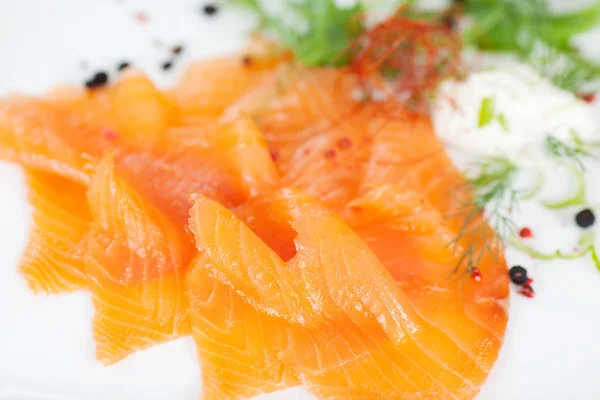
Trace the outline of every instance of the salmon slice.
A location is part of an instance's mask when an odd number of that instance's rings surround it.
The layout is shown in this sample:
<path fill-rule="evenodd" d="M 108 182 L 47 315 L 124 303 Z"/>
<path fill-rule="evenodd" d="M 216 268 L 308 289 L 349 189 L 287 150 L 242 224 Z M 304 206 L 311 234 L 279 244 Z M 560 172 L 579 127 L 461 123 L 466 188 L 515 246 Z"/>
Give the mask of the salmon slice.
<path fill-rule="evenodd" d="M 176 109 L 169 104 L 147 78 L 137 74 L 128 76 L 113 86 L 97 91 L 63 90 L 46 99 L 38 99 L 19 97 L 0 103 L 0 157 L 31 167 L 55 173 L 88 186 L 96 162 L 108 149 L 117 148 L 133 150 L 144 150 L 165 146 L 161 141 L 167 127 L 178 118 Z"/>
<path fill-rule="evenodd" d="M 371 157 L 365 171 L 364 183 L 362 188 L 363 194 L 374 185 L 390 183 L 420 193 L 437 208 L 443 217 L 443 222 L 452 233 L 452 237 L 446 245 L 452 245 L 452 240 L 461 237 L 454 249 L 457 256 L 467 255 L 462 262 L 455 263 L 460 269 L 453 274 L 452 279 L 460 278 L 466 283 L 465 294 L 478 297 L 483 300 L 489 298 L 506 298 L 508 294 L 508 279 L 503 251 L 493 231 L 488 225 L 485 219 L 472 202 L 472 192 L 463 176 L 450 159 L 435 134 L 430 119 L 406 113 L 402 118 L 390 119 L 377 123 L 378 129 L 374 132 Z M 485 283 L 483 285 L 468 279 L 468 264 L 472 261 L 474 267 L 478 268 Z"/>
<path fill-rule="evenodd" d="M 368 157 L 370 145 L 368 133 L 369 113 L 362 110 L 361 104 L 351 98 L 352 89 L 355 81 L 351 75 L 332 69 L 309 70 L 284 64 L 274 75 L 274 81 L 270 81 L 227 110 L 226 116 L 233 116 L 241 113 L 251 116 L 257 123 L 266 140 L 283 179 L 282 184 L 299 188 L 306 193 L 319 198 L 327 206 L 337 211 L 357 195 L 362 179 L 364 165 Z"/>
<path fill-rule="evenodd" d="M 90 217 L 86 199 L 86 187 L 58 176 L 37 170 L 30 169 L 25 172 L 29 190 L 29 201 L 33 208 L 32 223 L 27 246 L 21 260 L 19 270 L 34 293 L 54 294 L 73 291 L 87 286 L 83 265 L 83 255 L 79 246 L 82 239 L 88 228 Z"/>
<path fill-rule="evenodd" d="M 350 204 L 346 219 L 358 235 L 365 240 L 409 298 L 411 304 L 420 316 L 445 332 L 476 361 L 483 374 L 477 378 L 482 383 L 495 361 L 502 343 L 507 321 L 505 302 L 509 293 L 505 291 L 490 291 L 491 295 L 487 298 L 473 297 L 471 287 L 487 286 L 508 288 L 507 273 L 498 273 L 497 282 L 487 279 L 481 282 L 471 280 L 463 285 L 449 278 L 460 257 L 448 244 L 455 234 L 448 228 L 440 212 L 419 194 L 402 190 L 399 186 L 385 185 L 374 189 Z M 499 272 L 507 270 L 502 258 L 494 266 Z"/>
<path fill-rule="evenodd" d="M 90 192 L 89 199 L 95 226 L 100 226 L 103 230 L 90 232 L 89 248 L 95 251 L 93 259 L 86 259 L 86 272 L 98 311 L 95 326 L 98 357 L 106 363 L 115 362 L 133 352 L 158 342 L 169 340 L 185 333 L 188 326 L 184 320 L 185 304 L 181 301 L 184 291 L 182 278 L 187 268 L 193 246 L 185 233 L 193 193 L 202 193 L 215 199 L 227 206 L 233 206 L 277 183 L 277 173 L 263 139 L 251 120 L 243 119 L 213 125 L 204 129 L 188 128 L 169 131 L 165 137 L 170 147 L 162 156 L 139 152 L 116 157 L 114 169 L 103 161 Z M 124 224 L 137 219 L 139 224 L 134 224 L 123 233 Z M 140 203 L 134 207 L 125 204 L 131 198 Z M 156 259 L 145 260 L 144 254 L 154 254 Z M 120 190 L 108 189 L 118 183 Z M 147 237 L 148 232 L 157 232 L 154 236 Z"/>
<path fill-rule="evenodd" d="M 271 344 L 272 338 L 280 332 L 280 322 L 261 313 L 246 303 L 235 291 L 213 278 L 213 271 L 205 254 L 200 254 L 192 261 L 187 274 L 187 294 L 190 306 L 188 315 L 202 368 L 202 399 L 208 400 L 233 399 L 243 399 L 297 385 L 299 381 L 295 377 L 293 371 L 281 362 Z"/>
<path fill-rule="evenodd" d="M 86 185 L 90 182 L 90 173 L 93 169 L 92 160 L 92 154 L 107 146 L 93 129 L 82 124 L 70 114 L 63 111 L 46 101 L 29 98 L 19 97 L 0 103 L 0 157 L 26 166 L 57 174 Z"/>
<path fill-rule="evenodd" d="M 427 320 L 411 302 L 411 298 L 367 244 L 347 225 L 328 210 L 306 196 L 294 191 L 284 190 L 276 194 L 269 206 L 274 208 L 270 215 L 284 215 L 298 237 L 287 237 L 295 242 L 296 252 L 287 263 L 247 226 L 220 205 L 201 196 L 191 211 L 191 229 L 195 234 L 198 250 L 206 252 L 215 278 L 235 291 L 244 302 L 286 326 L 284 334 L 274 336 L 272 340 L 282 361 L 296 372 L 304 384 L 321 398 L 342 399 L 369 396 L 404 398 L 419 395 L 432 398 L 472 398 L 487 375 L 487 367 L 466 348 L 452 330 L 446 331 L 433 319 Z M 444 252 L 443 237 L 438 240 L 442 262 L 453 255 Z M 410 249 L 413 253 L 404 260 L 418 260 L 420 248 Z M 478 343 L 484 343 L 491 333 L 485 332 Z M 271 236 L 287 234 L 275 229 Z M 403 262 L 401 267 L 410 269 L 412 264 Z M 498 347 L 490 346 L 495 357 Z M 421 218 L 417 216 L 411 223 L 416 224 Z M 399 226 L 401 233 L 408 228 Z"/>
<path fill-rule="evenodd" d="M 55 92 L 47 98 L 54 104 L 73 113 L 85 125 L 99 128 L 99 133 L 102 138 L 113 144 L 121 147 L 125 145 L 134 149 L 155 149 L 165 145 L 163 139 L 168 127 L 180 124 L 180 110 L 144 75 L 138 71 L 126 71 L 116 83 L 99 90 L 87 91 L 83 89 L 67 89 Z"/>
<path fill-rule="evenodd" d="M 251 194 L 261 190 L 262 185 L 271 185 L 278 177 L 265 143 L 255 125 L 248 118 L 238 118 L 225 123 L 215 122 L 203 127 L 179 126 L 178 111 L 147 78 L 137 73 L 131 73 L 114 85 L 101 90 L 87 91 L 64 89 L 43 100 L 19 98 L 0 104 L 0 154 L 23 165 L 56 174 L 88 186 L 94 166 L 106 152 L 113 151 L 119 176 L 176 222 L 181 229 L 187 229 L 187 221 L 191 205 L 190 194 L 201 193 L 230 206 L 240 204 Z M 48 281 L 42 285 L 58 289 L 64 284 L 59 280 L 82 268 L 80 260 L 73 259 L 71 266 L 64 256 L 59 263 L 46 263 L 47 268 L 61 267 L 59 271 L 39 270 Z M 51 244 L 37 242 L 38 252 L 53 252 L 52 247 L 43 249 L 38 246 Z M 28 260 L 29 264 L 43 265 L 45 261 Z M 81 215 L 75 214 L 70 219 L 78 219 Z"/>
<path fill-rule="evenodd" d="M 273 57 L 267 60 L 263 57 L 240 55 L 198 62 L 190 66 L 183 75 L 175 88 L 167 92 L 167 97 L 182 110 L 183 118 L 186 123 L 197 125 L 211 122 L 218 118 L 226 109 L 246 95 L 248 91 L 260 85 L 264 80 L 269 78 L 279 60 Z"/>
<path fill-rule="evenodd" d="M 186 269 L 193 255 L 189 242 L 180 229 L 115 174 L 112 157 L 108 155 L 99 164 L 88 194 L 88 201 L 92 216 L 91 230 L 85 239 L 84 267 L 95 310 L 93 321 L 93 330 L 96 347 L 96 357 L 106 365 L 117 361 L 136 351 L 188 334 L 190 330 L 186 317 L 187 307 L 184 291 Z"/>
<path fill-rule="evenodd" d="M 227 207 L 232 207 L 241 204 L 250 196 L 274 184 L 278 179 L 278 173 L 272 162 L 267 146 L 255 124 L 249 118 L 242 118 L 232 121 L 215 123 L 203 128 L 192 127 L 173 129 L 167 133 L 167 148 L 161 151 L 120 153 L 116 155 L 116 167 L 122 177 L 144 196 L 149 199 L 164 213 L 175 221 L 181 228 L 186 227 L 192 202 L 190 196 L 195 193 L 203 194 L 219 202 Z"/>

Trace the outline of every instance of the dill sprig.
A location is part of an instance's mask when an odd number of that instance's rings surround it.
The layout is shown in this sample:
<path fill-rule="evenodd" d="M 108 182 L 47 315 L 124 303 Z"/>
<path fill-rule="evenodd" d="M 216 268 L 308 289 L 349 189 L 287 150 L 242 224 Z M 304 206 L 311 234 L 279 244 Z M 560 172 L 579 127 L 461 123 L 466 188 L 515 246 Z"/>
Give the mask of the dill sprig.
<path fill-rule="evenodd" d="M 506 158 L 498 157 L 490 157 L 475 168 L 477 172 L 474 176 L 468 177 L 466 185 L 453 194 L 459 205 L 457 212 L 447 216 L 451 218 L 461 218 L 461 226 L 457 235 L 449 244 L 455 253 L 462 250 L 456 265 L 451 272 L 451 276 L 456 276 L 457 279 L 465 278 L 471 274 L 481 261 L 487 251 L 495 261 L 499 259 L 499 251 L 503 247 L 504 239 L 516 230 L 516 225 L 503 209 L 507 208 L 516 207 L 518 202 L 518 194 L 514 187 L 514 182 L 519 168 Z"/>
<path fill-rule="evenodd" d="M 571 130 L 571 137 L 573 144 L 569 144 L 557 139 L 551 135 L 546 136 L 544 144 L 546 152 L 550 158 L 559 162 L 566 162 L 580 171 L 585 171 L 585 166 L 583 160 L 586 158 L 596 158 L 592 150 L 599 147 L 600 143 L 583 141 L 575 131 Z"/>
<path fill-rule="evenodd" d="M 339 7 L 334 0 L 323 0 L 285 1 L 285 7 L 286 15 L 293 19 L 293 24 L 280 15 L 272 15 L 265 9 L 259 0 L 230 0 L 232 4 L 249 9 L 259 16 L 262 22 L 261 29 L 275 37 L 283 47 L 292 51 L 298 61 L 307 66 L 338 66 L 347 64 L 351 56 L 344 53 L 351 44 L 364 30 L 362 17 L 364 9 L 360 2 L 351 7 Z"/>
<path fill-rule="evenodd" d="M 575 12 L 558 14 L 551 10 L 547 0 L 464 0 L 464 13 L 472 19 L 472 25 L 463 34 L 465 43 L 484 50 L 514 53 L 537 69 L 544 76 L 552 80 L 557 86 L 570 91 L 579 91 L 584 84 L 600 78 L 600 65 L 584 57 L 580 56 L 572 41 L 574 36 L 587 31 L 600 23 L 600 0 L 596 0 L 593 4 L 584 9 Z"/>

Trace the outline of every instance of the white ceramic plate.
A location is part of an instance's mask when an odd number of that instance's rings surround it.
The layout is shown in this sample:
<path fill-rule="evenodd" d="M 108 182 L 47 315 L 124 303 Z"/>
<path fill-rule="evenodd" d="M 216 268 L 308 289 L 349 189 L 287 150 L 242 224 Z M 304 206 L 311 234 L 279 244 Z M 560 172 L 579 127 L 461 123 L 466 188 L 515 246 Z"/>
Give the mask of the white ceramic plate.
<path fill-rule="evenodd" d="M 31 295 L 15 270 L 26 239 L 30 210 L 26 202 L 23 175 L 18 167 L 2 163 L 0 167 L 0 369 L 0 399 L 96 400 L 107 399 L 146 400 L 197 400 L 200 391 L 199 366 L 191 339 L 185 338 L 140 352 L 113 366 L 104 368 L 94 359 L 90 323 L 92 311 L 89 296 L 83 293 L 48 298 Z M 188 60 L 234 50 L 240 46 L 250 21 L 225 9 L 215 18 L 204 18 L 200 12 L 202 0 L 0 0 L 0 95 L 16 91 L 39 95 L 58 83 L 81 82 L 97 68 L 113 70 L 122 59 L 143 67 L 160 85 L 171 84 Z M 527 299 L 512 292 L 509 325 L 500 357 L 478 399 L 483 400 L 532 399 L 600 399 L 600 383 L 597 377 L 600 370 L 600 274 L 588 260 L 539 263 L 513 251 L 508 251 L 509 262 L 524 264 L 535 279 L 536 299 Z M 552 214 L 534 204 L 523 204 L 518 220 L 534 229 L 537 243 L 550 250 L 574 242 L 577 233 L 572 220 L 575 209 Z M 176 44 L 185 44 L 185 53 L 170 73 L 164 73 L 159 67 L 168 57 L 168 48 Z M 312 399 L 301 387 L 265 396 L 270 399 Z M 148 20 L 145 25 L 135 21 L 136 12 L 145 12 Z M 593 189 L 593 181 L 600 169 L 591 169 L 589 186 Z M 589 195 L 596 203 L 600 203 L 599 191 Z M 597 40 L 589 39 L 583 44 L 592 49 Z M 164 44 L 159 49 L 153 44 L 157 38 Z M 90 64 L 87 70 L 80 68 L 82 60 Z"/>

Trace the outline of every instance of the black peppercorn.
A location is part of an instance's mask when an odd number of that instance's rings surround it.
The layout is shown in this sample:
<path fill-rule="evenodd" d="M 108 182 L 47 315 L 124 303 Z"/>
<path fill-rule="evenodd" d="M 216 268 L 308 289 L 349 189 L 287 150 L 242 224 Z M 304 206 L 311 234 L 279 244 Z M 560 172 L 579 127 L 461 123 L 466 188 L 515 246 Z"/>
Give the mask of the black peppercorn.
<path fill-rule="evenodd" d="M 204 4 L 203 10 L 204 14 L 208 15 L 209 16 L 215 15 L 218 11 L 218 7 L 216 5 L 212 4 L 206 4 L 205 6 Z"/>
<path fill-rule="evenodd" d="M 86 88 L 90 89 L 94 89 L 99 88 L 105 86 L 108 82 L 108 74 L 104 72 L 101 71 L 96 73 L 93 77 L 85 82 L 85 84 Z"/>
<path fill-rule="evenodd" d="M 595 221 L 595 216 L 593 212 L 589 209 L 585 209 L 576 214 L 576 215 L 575 219 L 578 226 L 583 228 L 587 228 L 593 225 Z"/>
<path fill-rule="evenodd" d="M 514 266 L 510 269 L 509 274 L 512 282 L 518 285 L 522 285 L 526 283 L 528 279 L 527 270 L 521 266 Z"/>
<path fill-rule="evenodd" d="M 118 65 L 117 69 L 118 71 L 122 71 L 130 67 L 130 63 L 128 62 L 122 62 Z"/>

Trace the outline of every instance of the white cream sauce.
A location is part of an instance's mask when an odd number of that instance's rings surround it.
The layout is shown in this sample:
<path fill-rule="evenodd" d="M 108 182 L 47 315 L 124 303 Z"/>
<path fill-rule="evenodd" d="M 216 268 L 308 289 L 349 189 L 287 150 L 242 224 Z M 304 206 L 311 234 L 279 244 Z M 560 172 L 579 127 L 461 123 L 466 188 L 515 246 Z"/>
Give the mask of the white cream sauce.
<path fill-rule="evenodd" d="M 494 67 L 470 74 L 464 81 L 450 80 L 443 83 L 439 91 L 433 107 L 433 117 L 436 133 L 450 150 L 455 149 L 473 156 L 498 156 L 505 157 L 522 166 L 543 164 L 547 159 L 544 145 L 547 136 L 551 135 L 565 144 L 572 144 L 573 131 L 583 141 L 600 141 L 600 110 L 595 106 L 579 99 L 574 95 L 555 86 L 548 80 L 542 77 L 529 66 L 512 61 L 503 60 Z M 493 117 L 490 123 L 480 127 L 480 115 L 482 104 L 487 97 L 493 104 Z"/>

